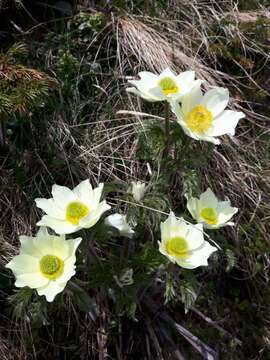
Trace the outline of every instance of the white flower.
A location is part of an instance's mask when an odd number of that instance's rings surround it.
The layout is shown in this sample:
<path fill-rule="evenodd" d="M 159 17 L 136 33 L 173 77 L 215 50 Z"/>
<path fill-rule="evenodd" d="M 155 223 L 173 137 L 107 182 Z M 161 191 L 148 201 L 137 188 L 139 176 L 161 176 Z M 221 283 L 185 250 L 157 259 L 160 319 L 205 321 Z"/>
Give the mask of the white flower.
<path fill-rule="evenodd" d="M 190 224 L 186 224 L 183 218 L 177 219 L 172 211 L 165 222 L 161 223 L 161 242 L 159 242 L 159 251 L 168 258 L 171 262 L 175 263 L 184 268 L 191 269 L 201 266 L 207 266 L 208 264 L 207 260 L 211 254 L 217 250 L 217 248 L 210 245 L 210 243 L 204 240 L 203 227 L 201 224 L 194 225 Z"/>
<path fill-rule="evenodd" d="M 146 184 L 142 182 L 138 181 L 137 182 L 133 181 L 132 182 L 132 186 L 130 191 L 132 194 L 135 201 L 140 202 L 143 198 L 146 191 Z"/>
<path fill-rule="evenodd" d="M 63 186 L 53 185 L 52 190 L 52 194 L 53 198 L 47 199 L 36 199 L 36 205 L 46 213 L 37 224 L 40 226 L 47 226 L 53 229 L 57 234 L 68 234 L 73 233 L 83 228 L 89 228 L 95 225 L 103 213 L 111 207 L 104 201 L 100 202 L 100 198 L 103 190 L 103 184 L 99 184 L 99 186 L 93 190 L 89 180 L 82 181 L 82 182 L 72 190 Z"/>
<path fill-rule="evenodd" d="M 126 217 L 127 216 L 116 213 L 109 216 L 105 219 L 105 224 L 110 226 L 114 227 L 119 230 L 120 234 L 129 238 L 132 238 L 134 231 L 127 222 L 126 219 Z"/>
<path fill-rule="evenodd" d="M 178 123 L 182 126 L 184 132 L 189 136 L 197 140 L 203 140 L 211 142 L 215 144 L 220 144 L 220 141 L 215 137 L 227 134 L 234 135 L 236 126 L 237 126 L 239 120 L 245 117 L 244 113 L 225 109 L 229 101 L 229 93 L 227 89 L 223 88 L 214 88 L 208 91 L 203 95 L 199 86 L 196 86 L 191 92 L 182 98 L 182 105 L 180 106 L 178 102 L 172 102 L 171 107 L 177 118 Z"/>
<path fill-rule="evenodd" d="M 151 101 L 161 101 L 168 100 L 166 101 L 178 100 L 184 95 L 188 93 L 193 87 L 201 84 L 203 80 L 195 80 L 195 71 L 189 71 L 183 72 L 176 76 L 168 67 L 159 75 L 157 75 L 147 71 L 139 72 L 140 80 L 129 80 L 129 83 L 136 87 L 127 88 L 127 91 L 139 96 L 146 100 Z"/>
<path fill-rule="evenodd" d="M 28 286 L 33 289 L 36 289 L 39 295 L 45 295 L 48 302 L 52 302 L 57 294 L 63 291 L 68 281 L 75 273 L 75 265 L 76 259 L 75 252 L 82 239 L 78 238 L 71 240 L 65 240 L 65 236 L 53 236 L 48 234 L 46 228 L 41 228 L 36 237 L 20 236 L 21 247 L 20 254 L 15 257 L 5 266 L 12 270 L 16 278 L 15 286 L 20 287 Z"/>
<path fill-rule="evenodd" d="M 188 199 L 187 206 L 188 209 L 193 218 L 198 222 L 203 224 L 204 227 L 211 229 L 219 228 L 228 225 L 233 225 L 235 224 L 229 221 L 232 217 L 238 210 L 238 208 L 231 207 L 230 201 L 219 201 L 215 195 L 209 187 L 205 192 L 201 194 L 199 199 L 193 198 Z"/>

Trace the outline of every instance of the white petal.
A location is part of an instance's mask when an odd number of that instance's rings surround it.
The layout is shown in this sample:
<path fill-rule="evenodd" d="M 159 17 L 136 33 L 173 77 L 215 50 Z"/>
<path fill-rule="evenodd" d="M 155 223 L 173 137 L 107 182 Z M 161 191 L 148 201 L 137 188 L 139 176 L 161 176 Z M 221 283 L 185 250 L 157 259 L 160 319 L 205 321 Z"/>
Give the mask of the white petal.
<path fill-rule="evenodd" d="M 162 242 L 166 243 L 168 241 L 173 238 L 177 237 L 181 237 L 186 238 L 188 230 L 188 226 L 183 219 L 184 218 L 177 219 L 172 211 L 169 216 L 165 222 L 161 223 L 161 236 Z"/>
<path fill-rule="evenodd" d="M 105 219 L 105 224 L 114 227 L 119 231 L 121 235 L 125 236 L 130 237 L 134 234 L 134 230 L 130 227 L 126 220 L 126 216 L 121 214 L 116 213 L 109 216 Z"/>
<path fill-rule="evenodd" d="M 64 262 L 64 269 L 63 273 L 55 280 L 58 284 L 68 283 L 66 282 L 71 279 L 71 277 L 75 275 L 76 271 L 75 270 L 76 257 L 77 256 L 73 255 Z"/>
<path fill-rule="evenodd" d="M 244 112 L 239 112 L 230 110 L 226 110 L 217 117 L 214 119 L 212 128 L 208 130 L 206 134 L 210 136 L 218 136 L 226 134 L 229 134 L 234 135 L 235 133 L 235 129 L 240 119 L 244 118 L 245 116 Z"/>
<path fill-rule="evenodd" d="M 194 251 L 191 256 L 187 259 L 177 260 L 178 265 L 179 265 L 184 268 L 191 269 L 198 268 L 196 267 L 202 266 L 206 266 L 208 265 L 208 261 L 207 261 L 209 257 L 213 252 L 217 251 L 217 248 L 209 244 L 209 242 L 205 241 L 205 243 L 203 247 L 199 250 L 198 251 Z"/>
<path fill-rule="evenodd" d="M 49 235 L 47 227 L 41 226 L 38 230 L 36 237 L 40 237 L 45 238 L 48 236 L 50 236 L 50 233 Z"/>
<path fill-rule="evenodd" d="M 186 239 L 188 243 L 188 246 L 189 250 L 193 251 L 197 251 L 200 247 L 202 247 L 205 242 L 204 237 L 203 227 L 202 224 L 198 224 L 194 225 L 191 224 L 190 223 L 188 232 L 186 236 Z"/>
<path fill-rule="evenodd" d="M 160 99 L 155 97 L 149 93 L 149 89 L 153 88 L 157 86 L 157 78 L 153 80 L 155 81 L 144 78 L 143 79 L 137 80 L 129 80 L 129 83 L 135 86 L 141 95 L 139 95 L 145 98 L 145 99 L 150 98 L 152 102 L 153 101 L 157 101 Z M 129 90 L 128 90 L 129 92 L 131 91 Z M 133 90 L 132 92 L 134 93 Z"/>
<path fill-rule="evenodd" d="M 72 240 L 73 242 L 73 254 L 75 253 L 82 240 L 83 239 L 79 237 L 79 238 L 74 239 Z"/>
<path fill-rule="evenodd" d="M 61 234 L 70 234 L 74 232 L 78 231 L 79 227 L 77 225 L 73 225 L 73 224 L 67 221 L 55 219 L 46 215 L 44 215 L 41 220 L 36 224 L 39 226 L 47 226 L 54 230 L 56 233 Z"/>
<path fill-rule="evenodd" d="M 156 101 L 161 101 L 166 100 L 167 96 L 164 95 L 161 88 L 159 87 L 161 86 L 157 86 L 150 88 L 148 91 L 149 96 L 152 98 L 158 100 Z"/>
<path fill-rule="evenodd" d="M 144 196 L 144 195 L 146 191 L 146 184 L 142 182 L 138 181 L 132 181 L 132 185 L 131 192 L 135 201 L 140 202 Z"/>
<path fill-rule="evenodd" d="M 177 121 L 182 128 L 185 134 L 192 138 L 196 140 L 210 142 L 216 145 L 218 145 L 220 144 L 220 140 L 214 137 L 194 132 L 190 130 L 187 126 L 186 122 L 179 116 L 177 119 Z"/>
<path fill-rule="evenodd" d="M 198 199 L 196 198 L 190 198 L 189 200 L 188 198 L 187 204 L 187 208 L 192 217 L 196 220 L 198 219 Z"/>
<path fill-rule="evenodd" d="M 39 250 L 42 255 L 42 256 L 50 254 L 53 248 L 53 242 L 54 236 L 50 235 L 44 236 L 41 234 L 39 232 L 35 238 L 33 238 L 33 243 L 35 248 L 39 249 Z"/>
<path fill-rule="evenodd" d="M 184 114 L 180 105 L 178 101 L 174 101 L 170 102 L 171 109 L 174 114 L 176 115 L 178 123 L 179 122 L 181 122 L 181 126 L 185 121 L 184 120 Z"/>
<path fill-rule="evenodd" d="M 39 262 L 37 258 L 26 254 L 22 254 L 15 256 L 7 265 L 6 263 L 6 267 L 12 270 L 15 275 L 23 274 L 28 273 L 35 273 L 40 270 L 39 269 Z"/>
<path fill-rule="evenodd" d="M 63 209 L 59 208 L 56 203 L 53 199 L 47 199 L 37 198 L 36 200 L 35 198 L 36 206 L 41 209 L 47 214 L 50 216 L 60 219 L 64 219 L 65 217 L 65 211 L 64 213 Z"/>
<path fill-rule="evenodd" d="M 64 186 L 60 186 L 55 184 L 55 185 L 52 186 L 52 194 L 55 201 L 58 207 L 65 210 L 67 205 L 71 202 L 78 200 L 73 192 L 73 191 L 68 188 Z"/>
<path fill-rule="evenodd" d="M 100 183 L 98 187 L 96 187 L 93 191 L 93 196 L 92 200 L 93 202 L 92 207 L 93 205 L 95 209 L 98 205 L 99 204 L 103 189 L 104 185 L 103 183 Z M 91 208 L 91 205 L 90 206 Z"/>
<path fill-rule="evenodd" d="M 214 137 L 210 136 L 200 135 L 199 137 L 198 135 L 198 140 L 200 140 L 210 142 L 216 145 L 219 145 L 221 143 L 219 139 L 217 139 Z"/>
<path fill-rule="evenodd" d="M 68 242 L 69 248 L 69 257 L 71 257 L 75 256 L 76 251 L 82 240 L 82 238 L 78 238 L 74 239 L 66 240 L 67 244 Z M 70 261 L 70 258 L 68 258 L 67 261 Z"/>
<path fill-rule="evenodd" d="M 170 229 L 167 222 L 166 221 L 160 224 L 161 236 L 161 241 L 162 239 L 161 243 L 163 244 L 170 240 Z"/>
<path fill-rule="evenodd" d="M 114 213 L 116 214 L 109 215 L 105 220 L 105 224 L 116 228 L 119 229 L 121 229 L 123 225 L 126 221 L 126 216 L 122 215 L 118 213 Z"/>
<path fill-rule="evenodd" d="M 208 188 L 205 192 L 200 195 L 199 204 L 200 209 L 207 208 L 211 208 L 216 209 L 218 205 L 218 200 L 217 198 L 210 188 Z"/>
<path fill-rule="evenodd" d="M 203 105 L 209 110 L 212 112 L 213 117 L 215 117 L 222 113 L 227 105 L 228 105 L 229 99 L 229 93 L 228 89 L 224 88 L 215 88 L 206 92 L 202 100 L 202 105 Z"/>
<path fill-rule="evenodd" d="M 176 81 L 182 95 L 185 94 L 191 90 L 194 85 L 195 77 L 195 72 L 193 71 L 188 71 L 180 73 L 176 78 Z"/>
<path fill-rule="evenodd" d="M 238 208 L 232 207 L 231 208 L 230 203 L 229 201 L 219 202 L 217 209 L 218 213 L 218 223 L 223 224 L 227 223 L 233 216 L 235 214 L 238 212 Z"/>
<path fill-rule="evenodd" d="M 178 81 L 179 81 L 180 86 L 181 84 L 182 83 L 190 83 L 194 81 L 195 79 L 195 72 L 193 71 L 187 71 L 183 72 L 176 76 L 177 80 Z"/>
<path fill-rule="evenodd" d="M 24 256 L 26 254 L 35 257 L 38 261 L 43 256 L 49 254 L 57 255 L 62 258 L 67 257 L 69 254 L 68 241 L 66 241 L 64 236 L 57 236 L 48 234 L 46 228 L 40 228 L 43 230 L 39 230 L 36 237 L 32 237 L 20 236 L 21 246 L 21 252 Z"/>
<path fill-rule="evenodd" d="M 158 99 L 154 99 L 148 94 L 146 94 L 140 91 L 133 87 L 130 87 L 125 90 L 130 93 L 131 93 L 143 98 L 145 100 L 150 101 L 152 102 L 159 101 Z"/>
<path fill-rule="evenodd" d="M 158 77 L 158 81 L 162 80 L 161 79 L 165 77 L 169 77 L 174 80 L 176 80 L 176 75 L 174 73 L 170 68 L 166 68 L 166 69 L 162 71 Z"/>
<path fill-rule="evenodd" d="M 80 220 L 79 225 L 82 228 L 89 228 L 95 225 L 98 221 L 103 213 L 111 208 L 112 207 L 105 202 L 107 201 L 102 201 L 94 211 L 90 211 L 89 215 L 86 217 Z"/>
<path fill-rule="evenodd" d="M 74 265 L 72 269 L 69 268 L 66 272 L 65 270 L 62 275 L 58 278 L 55 280 L 57 284 L 61 284 L 60 285 L 65 283 L 65 284 L 74 276 L 76 272 L 75 270 L 75 266 Z"/>
<path fill-rule="evenodd" d="M 49 281 L 49 283 L 45 286 L 38 288 L 37 291 L 40 296 L 45 295 L 46 299 L 48 302 L 52 302 L 57 294 L 58 294 L 63 291 L 66 285 L 66 283 L 64 283 L 60 284 L 54 281 Z"/>
<path fill-rule="evenodd" d="M 155 74 L 147 71 L 141 71 L 143 72 L 139 72 L 138 76 L 139 75 L 141 79 L 142 80 L 146 82 L 153 83 L 153 84 L 157 82 L 158 77 L 159 76 Z"/>
<path fill-rule="evenodd" d="M 70 241 L 72 240 L 65 240 L 65 237 L 59 236 L 54 236 L 52 239 L 52 248 L 50 254 L 53 255 L 57 256 L 63 260 L 63 261 L 70 256 L 71 252 L 70 245 Z"/>
<path fill-rule="evenodd" d="M 178 122 L 182 128 L 185 134 L 196 140 L 203 141 L 211 142 L 212 143 L 216 145 L 220 144 L 220 141 L 214 137 L 201 134 L 193 132 L 188 128 L 185 122 L 180 120 L 180 118 L 178 118 Z"/>
<path fill-rule="evenodd" d="M 33 237 L 24 236 L 20 236 L 19 239 L 20 239 L 21 247 L 21 254 L 26 254 L 35 257 L 39 259 L 42 255 L 39 248 L 35 246 L 34 239 Z"/>
<path fill-rule="evenodd" d="M 211 136 L 206 135 L 193 132 L 188 128 L 186 123 L 185 120 L 185 116 L 182 109 L 177 101 L 173 101 L 171 103 L 170 101 L 171 109 L 177 117 L 177 121 L 182 128 L 185 134 L 192 138 L 196 140 L 201 140 L 210 142 L 215 144 L 216 145 L 220 144 L 219 140 Z M 186 103 L 186 109 L 189 109 L 190 104 Z"/>
<path fill-rule="evenodd" d="M 83 202 L 92 203 L 93 190 L 91 185 L 89 179 L 83 181 L 73 189 L 73 192 L 78 199 Z"/>
<path fill-rule="evenodd" d="M 36 288 L 44 286 L 50 281 L 39 272 L 35 272 L 37 273 L 32 273 L 20 274 L 16 275 L 16 279 L 15 286 L 20 287 L 28 286 L 28 287 L 32 288 Z"/>
<path fill-rule="evenodd" d="M 181 109 L 184 115 L 186 115 L 196 106 L 200 104 L 203 98 L 203 95 L 200 86 L 195 86 L 191 91 L 182 98 L 182 109 Z"/>

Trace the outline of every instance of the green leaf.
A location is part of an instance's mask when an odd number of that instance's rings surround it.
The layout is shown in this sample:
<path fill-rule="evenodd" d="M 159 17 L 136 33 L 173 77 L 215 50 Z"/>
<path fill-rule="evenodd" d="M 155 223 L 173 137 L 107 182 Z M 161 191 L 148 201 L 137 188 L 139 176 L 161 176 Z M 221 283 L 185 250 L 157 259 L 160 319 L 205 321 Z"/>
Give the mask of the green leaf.
<path fill-rule="evenodd" d="M 184 303 L 185 309 L 185 313 L 187 313 L 189 309 L 193 306 L 196 300 L 198 295 L 197 292 L 197 282 L 196 278 L 192 273 L 188 272 L 183 272 L 184 279 L 182 281 L 180 287 L 181 298 L 183 303 Z"/>
<path fill-rule="evenodd" d="M 231 249 L 226 249 L 225 252 L 226 257 L 227 261 L 227 264 L 225 270 L 226 272 L 230 272 L 235 266 L 237 261 L 236 257 L 234 253 Z"/>
<path fill-rule="evenodd" d="M 164 297 L 165 295 L 165 304 L 166 304 L 170 302 L 175 299 L 176 295 L 176 293 L 174 287 L 174 283 L 173 274 L 171 273 L 167 273 L 166 285 L 165 292 Z"/>

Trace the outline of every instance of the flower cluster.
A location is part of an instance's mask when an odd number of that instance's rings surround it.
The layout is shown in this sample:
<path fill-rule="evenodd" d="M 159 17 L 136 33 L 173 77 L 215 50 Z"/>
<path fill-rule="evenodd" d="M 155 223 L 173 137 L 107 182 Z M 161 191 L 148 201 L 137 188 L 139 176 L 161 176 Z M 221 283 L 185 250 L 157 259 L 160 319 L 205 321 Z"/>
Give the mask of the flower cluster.
<path fill-rule="evenodd" d="M 172 211 L 167 220 L 161 224 L 161 241 L 159 247 L 160 252 L 169 258 L 172 262 L 176 263 L 182 267 L 190 269 L 195 268 L 199 266 L 208 265 L 207 260 L 210 255 L 218 249 L 211 245 L 208 241 L 204 240 L 204 228 L 211 229 L 216 229 L 228 225 L 234 225 L 229 221 L 238 210 L 230 206 L 230 201 L 219 201 L 209 187 L 205 192 L 201 194 L 199 199 L 195 198 L 189 198 L 187 202 L 187 208 L 193 218 L 197 221 L 197 225 L 189 224 L 182 218 L 177 219 Z"/>
<path fill-rule="evenodd" d="M 48 199 L 36 199 L 36 205 L 46 213 L 37 224 L 41 227 L 36 237 L 20 236 L 21 247 L 20 254 L 14 257 L 6 266 L 12 270 L 16 278 L 15 286 L 20 287 L 27 286 L 31 288 L 36 289 L 39 295 L 44 295 L 49 302 L 53 301 L 56 295 L 64 289 L 68 281 L 75 274 L 76 250 L 83 238 L 79 238 L 68 240 L 65 239 L 65 234 L 71 234 L 83 228 L 90 228 L 96 224 L 104 212 L 111 208 L 105 201 L 100 201 L 103 188 L 103 184 L 99 184 L 99 186 L 93 190 L 89 180 L 84 180 L 72 190 L 63 186 L 53 185 L 52 190 L 52 198 Z M 50 235 L 47 230 L 46 226 L 52 229 L 60 236 L 54 235 Z"/>
<path fill-rule="evenodd" d="M 48 199 L 40 198 L 35 200 L 37 206 L 45 213 L 37 224 L 41 228 L 35 237 L 20 236 L 21 249 L 20 254 L 15 257 L 5 266 L 13 271 L 16 278 L 15 286 L 20 287 L 26 286 L 37 290 L 38 295 L 44 295 L 49 302 L 53 301 L 56 295 L 62 292 L 70 278 L 75 274 L 76 250 L 82 241 L 82 237 L 66 240 L 65 235 L 74 233 L 83 229 L 92 228 L 111 207 L 105 200 L 101 200 L 103 189 L 102 183 L 93 189 L 88 179 L 83 181 L 72 190 L 64 186 L 52 185 L 52 197 Z M 191 70 L 175 76 L 170 69 L 166 69 L 159 76 L 148 72 L 139 73 L 141 79 L 130 81 L 133 86 L 127 90 L 149 101 L 168 101 L 170 105 L 185 133 L 194 139 L 208 141 L 218 144 L 216 137 L 227 133 L 233 135 L 239 119 L 244 117 L 243 113 L 225 109 L 229 101 L 229 94 L 227 89 L 221 88 L 214 88 L 203 94 L 201 90 L 202 80 L 195 80 L 195 73 Z M 197 224 L 188 223 L 184 218 L 177 218 L 172 211 L 166 220 L 160 224 L 161 234 L 161 239 L 158 243 L 160 252 L 172 262 L 184 268 L 190 269 L 208 265 L 208 257 L 218 249 L 204 239 L 204 229 L 215 229 L 228 225 L 234 225 L 230 221 L 232 217 L 239 209 L 230 206 L 230 201 L 219 201 L 210 188 L 198 198 L 187 198 L 187 209 Z M 120 236 L 132 239 L 136 232 L 128 222 L 127 215 L 116 213 L 108 216 L 105 220 L 105 227 L 114 227 Z M 149 188 L 146 184 L 139 181 L 132 183 L 127 193 L 133 195 L 134 205 L 142 206 Z M 47 227 L 55 231 L 54 236 L 48 232 Z"/>
<path fill-rule="evenodd" d="M 187 135 L 196 140 L 203 140 L 216 144 L 220 144 L 220 140 L 215 137 L 227 134 L 234 135 L 239 120 L 246 116 L 243 112 L 229 110 L 225 110 L 229 102 L 229 93 L 228 89 L 224 88 L 215 87 L 203 94 L 201 88 L 202 80 L 195 80 L 195 73 L 192 71 L 186 71 L 177 76 L 169 69 L 165 69 L 159 76 L 145 71 L 139 73 L 140 80 L 130 80 L 129 82 L 136 87 L 127 88 L 127 91 L 137 95 L 148 101 L 168 101 L 174 114 L 176 115 L 177 121 Z"/>
<path fill-rule="evenodd" d="M 201 87 L 204 81 L 200 79 L 195 80 L 195 71 L 188 71 L 175 75 L 168 67 L 159 75 L 144 71 L 139 73 L 140 80 L 130 80 L 129 83 L 135 87 L 126 88 L 128 92 L 135 94 L 148 101 L 154 102 L 159 101 L 167 101 L 184 133 L 193 139 L 206 141 L 216 144 L 220 144 L 219 136 L 227 134 L 234 135 L 238 121 L 246 116 L 242 111 L 225 110 L 229 102 L 229 92 L 227 88 L 214 87 L 203 94 Z M 193 218 L 197 221 L 197 225 L 188 224 L 183 218 L 177 219 L 172 211 L 167 220 L 161 224 L 161 242 L 159 242 L 159 250 L 173 262 L 185 268 L 193 268 L 203 265 L 207 265 L 207 259 L 217 248 L 209 244 L 204 238 L 203 228 L 214 229 L 234 224 L 228 220 L 239 210 L 230 206 L 230 201 L 219 201 L 210 188 L 198 198 L 188 198 L 187 208 Z"/>

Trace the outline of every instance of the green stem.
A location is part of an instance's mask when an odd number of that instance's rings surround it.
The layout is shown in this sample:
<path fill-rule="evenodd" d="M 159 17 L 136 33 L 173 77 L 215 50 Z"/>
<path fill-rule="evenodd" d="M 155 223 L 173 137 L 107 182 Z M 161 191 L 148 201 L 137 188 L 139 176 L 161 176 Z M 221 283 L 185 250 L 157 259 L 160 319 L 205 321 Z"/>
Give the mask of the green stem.
<path fill-rule="evenodd" d="M 167 157 L 169 153 L 170 147 L 170 131 L 169 114 L 169 103 L 167 102 L 165 102 L 165 106 L 164 110 L 165 116 L 165 135 L 166 139 L 165 142 L 165 146 L 163 155 L 163 159 Z"/>

